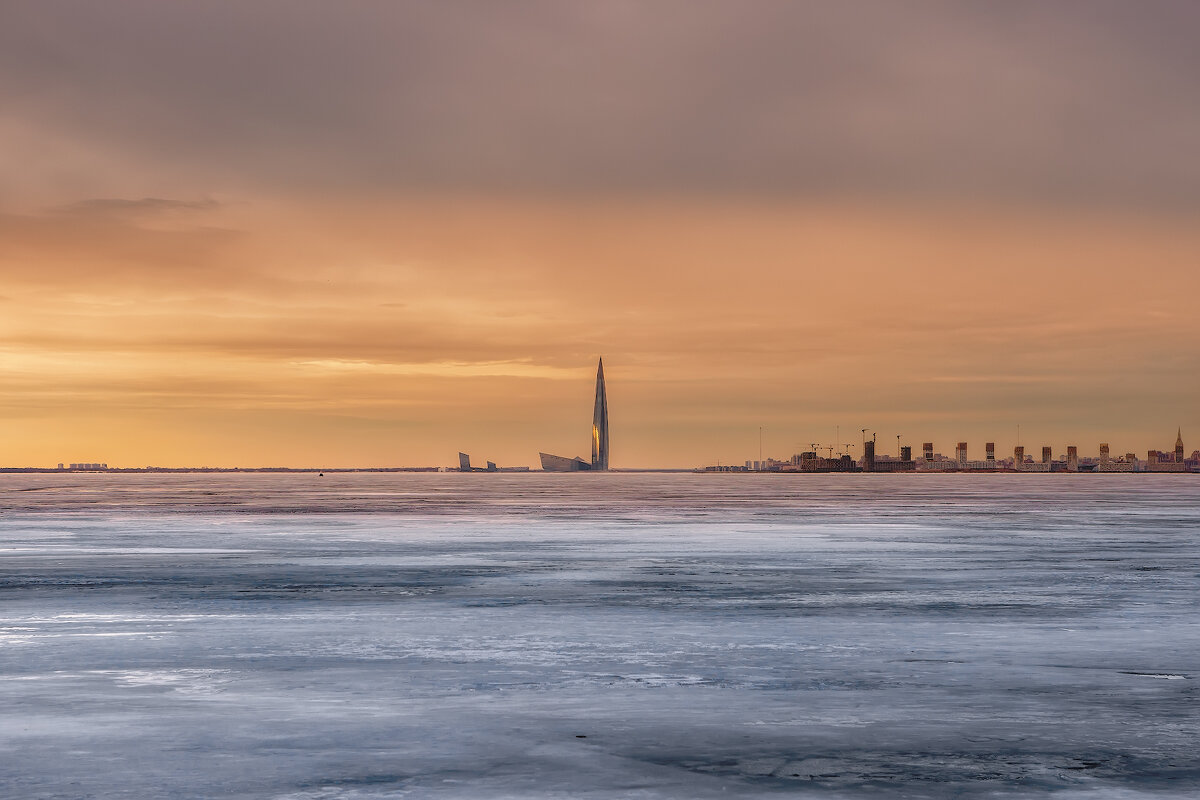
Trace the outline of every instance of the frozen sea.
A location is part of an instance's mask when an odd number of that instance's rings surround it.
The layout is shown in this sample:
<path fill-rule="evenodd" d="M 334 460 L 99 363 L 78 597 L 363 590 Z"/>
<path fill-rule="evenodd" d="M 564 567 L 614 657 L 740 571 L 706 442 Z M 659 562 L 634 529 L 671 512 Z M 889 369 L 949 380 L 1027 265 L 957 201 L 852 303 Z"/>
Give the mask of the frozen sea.
<path fill-rule="evenodd" d="M 1200 787 L 1200 475 L 770 475 L 542 474 L 0 475 L 0 796 L 7 798 L 844 798 L 1195 798 Z"/>

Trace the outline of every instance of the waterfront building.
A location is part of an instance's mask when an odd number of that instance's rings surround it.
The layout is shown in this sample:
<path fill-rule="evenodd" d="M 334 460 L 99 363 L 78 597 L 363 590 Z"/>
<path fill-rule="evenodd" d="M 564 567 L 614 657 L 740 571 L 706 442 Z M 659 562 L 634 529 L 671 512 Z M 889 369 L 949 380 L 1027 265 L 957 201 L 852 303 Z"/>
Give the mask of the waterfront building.
<path fill-rule="evenodd" d="M 1183 462 L 1177 462 L 1170 458 L 1159 458 L 1153 460 L 1149 458 L 1142 466 L 1142 471 L 1147 472 L 1182 472 L 1186 471 L 1186 464 Z M 1156 455 L 1158 451 L 1149 451 Z M 1168 454 L 1158 454 L 1165 457 Z"/>
<path fill-rule="evenodd" d="M 569 458 L 543 453 L 539 453 L 541 463 L 543 471 L 552 472 L 560 472 L 587 471 L 591 469 L 590 463 L 583 460 L 581 457 Z"/>
<path fill-rule="evenodd" d="M 1151 472 L 1182 472 L 1187 471 L 1188 467 L 1185 456 L 1184 444 L 1182 440 L 1181 429 L 1177 430 L 1177 439 L 1172 452 L 1164 452 L 1156 450 L 1148 450 L 1146 462 L 1142 467 L 1142 471 Z"/>
<path fill-rule="evenodd" d="M 915 462 L 910 460 L 909 461 L 894 459 L 886 460 L 876 460 L 872 472 L 910 472 L 915 470 Z"/>
<path fill-rule="evenodd" d="M 1042 452 L 1042 460 L 1038 462 L 1033 461 L 1031 457 L 1026 456 L 1024 446 L 1018 446 L 1014 448 L 1014 458 L 1013 469 L 1023 472 L 1051 472 L 1050 447 L 1043 447 Z"/>
<path fill-rule="evenodd" d="M 875 453 L 875 439 L 864 441 L 864 454 L 862 460 L 862 469 L 867 472 L 871 472 L 875 471 L 876 462 Z"/>
<path fill-rule="evenodd" d="M 914 462 L 914 468 L 919 471 L 930 472 L 955 472 L 970 468 L 971 462 L 966 461 L 966 443 L 957 443 L 955 457 L 952 459 L 934 450 L 934 443 L 925 441 L 922 446 L 922 458 Z"/>
<path fill-rule="evenodd" d="M 857 469 L 851 456 L 846 454 L 836 457 L 822 457 L 813 451 L 806 451 L 793 457 L 791 462 L 781 467 L 780 472 L 855 472 Z M 877 467 L 880 462 L 876 462 Z"/>
<path fill-rule="evenodd" d="M 1124 458 L 1112 459 L 1109 443 L 1103 443 L 1100 447 L 1100 458 L 1096 468 L 1096 472 L 1135 472 L 1137 465 L 1137 461 L 1136 456 L 1132 453 L 1127 453 Z"/>
<path fill-rule="evenodd" d="M 529 467 L 519 468 L 499 468 L 494 461 L 486 461 L 486 467 L 482 468 L 478 467 L 473 467 L 470 462 L 470 455 L 459 451 L 459 466 L 458 471 L 463 472 L 487 472 L 510 471 L 527 471 Z"/>
<path fill-rule="evenodd" d="M 602 357 L 598 362 L 591 438 L 592 442 L 590 462 L 578 457 L 570 458 L 544 453 L 539 453 L 543 470 L 552 472 L 597 471 L 609 470 L 610 446 L 608 411 Z"/>
<path fill-rule="evenodd" d="M 593 470 L 609 470 L 609 425 L 605 383 L 602 358 L 598 361 L 595 392 L 595 398 L 592 431 L 592 453 L 591 466 Z"/>

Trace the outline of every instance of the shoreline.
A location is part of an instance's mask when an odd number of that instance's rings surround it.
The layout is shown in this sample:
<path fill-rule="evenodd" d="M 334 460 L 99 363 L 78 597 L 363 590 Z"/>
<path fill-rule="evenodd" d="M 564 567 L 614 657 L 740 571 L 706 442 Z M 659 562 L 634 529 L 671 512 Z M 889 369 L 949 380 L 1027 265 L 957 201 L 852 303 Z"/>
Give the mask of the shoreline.
<path fill-rule="evenodd" d="M 112 468 L 96 470 L 31 467 L 0 467 L 0 474 L 55 474 L 72 475 L 99 474 L 103 475 L 140 474 L 357 474 L 365 473 L 462 474 L 546 475 L 563 473 L 522 468 L 504 468 L 494 471 L 476 470 L 465 472 L 456 468 L 428 467 L 372 467 L 352 468 L 278 467 L 251 468 L 231 467 L 145 468 Z M 573 474 L 684 474 L 749 476 L 756 475 L 789 476 L 820 475 L 947 475 L 955 474 L 976 475 L 1130 475 L 1200 475 L 1200 470 L 1049 470 L 1019 470 L 1008 468 L 988 470 L 916 470 L 840 471 L 800 470 L 758 471 L 693 468 L 616 468 L 603 472 L 581 471 Z"/>

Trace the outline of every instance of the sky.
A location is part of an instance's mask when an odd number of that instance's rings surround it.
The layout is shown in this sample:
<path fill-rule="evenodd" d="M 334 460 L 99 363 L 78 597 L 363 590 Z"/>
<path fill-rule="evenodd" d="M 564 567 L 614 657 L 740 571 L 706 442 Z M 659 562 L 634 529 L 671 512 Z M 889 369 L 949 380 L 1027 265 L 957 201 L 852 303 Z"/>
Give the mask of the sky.
<path fill-rule="evenodd" d="M 760 426 L 766 456 L 861 442 L 864 427 L 893 449 L 897 440 L 952 453 L 955 441 L 1013 447 L 1078 445 L 1082 454 L 1169 449 L 1180 426 L 1189 452 L 1200 444 L 1200 339 L 1195 330 L 1200 281 L 1200 47 L 1200 6 L 1190 0 L 932 1 L 671 0 L 636 2 L 209 2 L 0 0 L 0 466 L 100 460 L 115 466 L 449 466 L 459 450 L 506 465 L 537 465 L 538 451 L 588 457 L 595 359 L 605 357 L 615 467 L 687 467 L 757 458 Z"/>

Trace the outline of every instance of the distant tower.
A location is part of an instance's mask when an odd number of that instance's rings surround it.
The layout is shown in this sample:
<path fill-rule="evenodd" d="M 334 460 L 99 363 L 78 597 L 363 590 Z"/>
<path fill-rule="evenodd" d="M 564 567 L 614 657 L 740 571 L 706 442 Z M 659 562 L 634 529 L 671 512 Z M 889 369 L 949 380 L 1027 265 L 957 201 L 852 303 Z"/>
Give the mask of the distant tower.
<path fill-rule="evenodd" d="M 1068 471 L 1078 471 L 1078 453 L 1077 446 L 1071 446 L 1067 447 L 1066 467 Z"/>
<path fill-rule="evenodd" d="M 967 453 L 967 442 L 959 442 L 956 447 L 956 460 L 960 466 L 965 466 L 968 460 Z"/>
<path fill-rule="evenodd" d="M 995 442 L 988 442 L 985 446 L 986 461 L 991 462 L 995 461 Z"/>
<path fill-rule="evenodd" d="M 933 460 L 934 450 L 933 442 L 927 442 L 923 444 L 923 457 L 927 462 L 931 462 Z"/>
<path fill-rule="evenodd" d="M 1111 461 L 1111 456 L 1110 445 L 1107 443 L 1101 443 L 1100 448 L 1100 462 L 1105 465 Z"/>
<path fill-rule="evenodd" d="M 1022 469 L 1025 462 L 1025 447 L 1019 445 L 1014 448 L 1014 468 L 1019 470 Z"/>
<path fill-rule="evenodd" d="M 1181 429 L 1178 429 L 1177 438 L 1174 449 L 1175 459 L 1175 463 L 1183 463 L 1185 459 L 1184 452 L 1184 445 L 1181 433 Z"/>
<path fill-rule="evenodd" d="M 593 470 L 609 470 L 609 425 L 605 383 L 602 358 L 598 362 L 596 384 L 592 434 L 592 449 L 591 462 Z"/>
<path fill-rule="evenodd" d="M 1050 464 L 1052 460 L 1052 450 L 1050 446 L 1043 446 L 1042 451 L 1042 463 Z"/>

